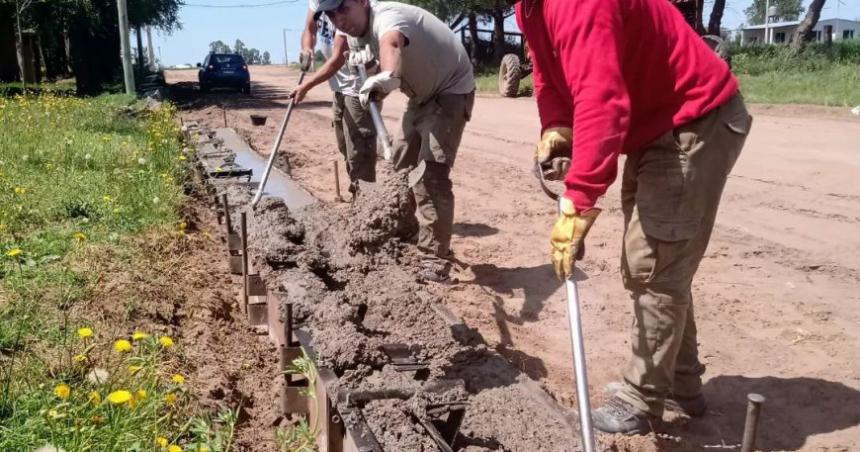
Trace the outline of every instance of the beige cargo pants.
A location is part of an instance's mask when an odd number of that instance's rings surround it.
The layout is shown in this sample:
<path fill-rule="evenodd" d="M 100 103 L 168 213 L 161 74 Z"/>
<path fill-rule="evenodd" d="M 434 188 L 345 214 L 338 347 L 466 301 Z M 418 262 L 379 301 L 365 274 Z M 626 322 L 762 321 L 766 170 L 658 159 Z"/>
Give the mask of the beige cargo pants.
<path fill-rule="evenodd" d="M 474 101 L 474 93 L 441 95 L 421 105 L 410 100 L 393 143 L 393 162 L 395 170 L 411 169 L 410 181 L 417 205 L 416 214 L 419 223 L 418 248 L 430 261 L 449 257 L 453 223 L 455 202 L 450 175 L 466 124 L 470 120 Z"/>
<path fill-rule="evenodd" d="M 354 191 L 354 184 L 359 180 L 369 182 L 376 182 L 377 137 L 370 112 L 362 107 L 358 97 L 354 96 L 347 96 L 340 93 L 334 93 L 333 112 L 333 122 L 339 150 L 345 159 L 346 169 L 351 183 L 350 191 Z"/>
<path fill-rule="evenodd" d="M 632 358 L 622 374 L 626 385 L 617 395 L 642 410 L 661 417 L 665 398 L 672 393 L 677 397 L 695 397 L 701 392 L 704 367 L 698 359 L 697 332 L 693 311 L 691 283 L 708 245 L 724 186 L 748 135 L 752 121 L 741 96 L 737 95 L 727 103 L 703 117 L 663 135 L 641 151 L 628 156 L 624 169 L 621 198 L 626 223 L 621 267 L 624 284 L 633 299 Z"/>

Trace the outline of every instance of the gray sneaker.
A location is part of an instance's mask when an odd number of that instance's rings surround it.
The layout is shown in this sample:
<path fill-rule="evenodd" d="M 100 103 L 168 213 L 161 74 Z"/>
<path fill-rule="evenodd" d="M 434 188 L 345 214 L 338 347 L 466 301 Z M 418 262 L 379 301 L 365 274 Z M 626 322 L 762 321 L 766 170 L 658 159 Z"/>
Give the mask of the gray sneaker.
<path fill-rule="evenodd" d="M 632 405 L 616 396 L 612 396 L 602 407 L 592 410 L 592 416 L 593 426 L 600 431 L 613 434 L 618 433 L 626 435 L 634 435 L 645 434 L 652 430 L 651 426 L 654 421 L 658 420 L 656 417 L 638 409 Z"/>
<path fill-rule="evenodd" d="M 417 273 L 418 281 L 422 283 L 432 282 L 445 284 L 451 282 L 450 274 L 451 264 L 446 262 L 445 263 L 434 261 L 424 261 Z"/>

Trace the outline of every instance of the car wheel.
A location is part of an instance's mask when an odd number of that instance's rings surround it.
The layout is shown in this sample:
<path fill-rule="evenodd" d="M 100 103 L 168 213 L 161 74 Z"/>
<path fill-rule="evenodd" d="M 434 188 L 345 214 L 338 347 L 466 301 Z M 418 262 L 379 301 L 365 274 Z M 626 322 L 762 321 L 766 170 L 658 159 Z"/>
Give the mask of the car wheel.
<path fill-rule="evenodd" d="M 241 92 L 247 95 L 250 95 L 251 93 L 251 87 L 250 83 L 246 85 L 241 89 Z"/>
<path fill-rule="evenodd" d="M 210 91 L 210 87 L 206 84 L 205 83 L 201 83 L 200 86 L 200 91 L 203 93 L 207 93 Z"/>

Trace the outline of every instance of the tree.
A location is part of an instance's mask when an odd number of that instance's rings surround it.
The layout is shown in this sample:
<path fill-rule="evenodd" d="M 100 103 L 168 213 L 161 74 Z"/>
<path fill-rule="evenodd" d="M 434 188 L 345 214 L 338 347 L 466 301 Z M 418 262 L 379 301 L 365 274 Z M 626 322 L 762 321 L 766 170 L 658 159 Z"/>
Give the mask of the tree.
<path fill-rule="evenodd" d="M 25 81 L 25 65 L 23 49 L 23 45 L 22 14 L 29 8 L 32 3 L 32 0 L 15 0 L 16 32 L 16 51 L 21 81 Z"/>
<path fill-rule="evenodd" d="M 270 54 L 267 50 L 262 53 L 262 58 L 260 64 L 265 65 L 270 65 L 271 63 Z"/>
<path fill-rule="evenodd" d="M 239 39 L 236 39 L 233 50 L 234 53 L 239 55 L 243 57 L 244 59 L 247 55 L 247 48 L 243 42 Z"/>
<path fill-rule="evenodd" d="M 801 14 L 806 10 L 802 5 L 802 0 L 769 0 L 770 6 L 775 6 L 779 12 L 779 17 L 783 20 L 797 20 Z M 752 4 L 744 10 L 750 24 L 753 25 L 763 24 L 765 21 L 765 8 L 767 0 L 753 0 Z"/>
<path fill-rule="evenodd" d="M 233 53 L 229 46 L 220 40 L 209 43 L 209 48 L 211 53 L 226 54 Z"/>
<path fill-rule="evenodd" d="M 726 0 L 714 0 L 714 4 L 711 13 L 707 31 L 708 31 L 708 34 L 719 36 L 721 35 L 721 23 L 725 8 Z"/>
<path fill-rule="evenodd" d="M 796 55 L 800 53 L 809 39 L 812 31 L 819 19 L 826 0 L 813 0 L 805 17 L 801 22 L 795 31 L 792 39 L 791 48 L 792 53 Z"/>

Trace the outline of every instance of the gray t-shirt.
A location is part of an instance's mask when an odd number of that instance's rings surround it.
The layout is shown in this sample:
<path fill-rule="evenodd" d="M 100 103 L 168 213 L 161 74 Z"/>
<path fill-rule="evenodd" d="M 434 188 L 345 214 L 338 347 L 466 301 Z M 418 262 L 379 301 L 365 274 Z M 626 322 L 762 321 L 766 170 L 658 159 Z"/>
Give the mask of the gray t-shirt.
<path fill-rule="evenodd" d="M 371 25 L 367 33 L 357 39 L 359 48 L 369 43 L 374 54 L 379 56 L 379 40 L 389 31 L 399 31 L 408 41 L 402 52 L 401 71 L 401 89 L 412 100 L 422 104 L 436 96 L 444 94 L 468 94 L 475 90 L 473 68 L 465 48 L 457 37 L 447 25 L 430 13 L 420 8 L 402 3 L 385 1 L 372 6 Z"/>

